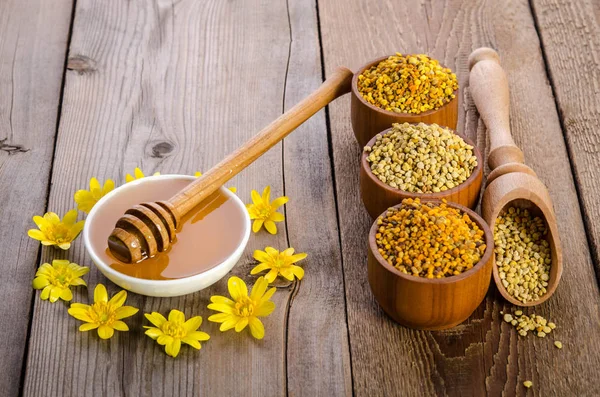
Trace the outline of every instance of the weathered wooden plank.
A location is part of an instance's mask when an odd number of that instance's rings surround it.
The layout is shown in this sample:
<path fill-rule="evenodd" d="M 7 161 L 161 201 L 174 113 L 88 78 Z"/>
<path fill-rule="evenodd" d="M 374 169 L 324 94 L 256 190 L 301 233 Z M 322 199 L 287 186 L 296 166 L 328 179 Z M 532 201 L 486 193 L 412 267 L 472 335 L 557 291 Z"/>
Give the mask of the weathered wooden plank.
<path fill-rule="evenodd" d="M 289 309 L 287 344 L 287 371 L 288 392 L 290 396 L 327 396 L 352 395 L 352 389 L 342 269 L 330 157 L 328 151 L 327 130 L 324 110 L 315 115 L 284 141 L 285 192 L 294 201 L 285 209 L 288 220 L 288 236 L 291 246 L 310 255 L 306 261 L 306 277 L 294 287 Z M 315 3 L 303 0 L 289 1 L 291 38 L 290 55 L 284 105 L 288 109 L 318 87 L 322 79 L 320 48 Z"/>
<path fill-rule="evenodd" d="M 465 324 L 443 332 L 414 331 L 395 324 L 379 309 L 369 289 L 366 270 L 366 238 L 371 222 L 360 201 L 358 192 L 359 148 L 354 139 L 350 124 L 348 99 L 336 102 L 330 109 L 345 280 L 353 375 L 356 395 L 525 395 L 524 380 L 534 381 L 534 395 L 597 395 L 599 387 L 594 375 L 599 361 L 597 339 L 600 335 L 598 304 L 599 297 L 567 155 L 531 12 L 527 1 L 493 2 L 424 2 L 417 5 L 413 2 L 321 1 L 319 5 L 325 64 L 328 72 L 340 63 L 355 68 L 376 57 L 395 52 L 427 52 L 455 70 L 462 86 L 459 129 L 475 140 L 483 150 L 486 145 L 485 132 L 468 93 L 467 57 L 473 49 L 484 45 L 497 48 L 509 77 L 511 93 L 511 124 L 517 144 L 524 150 L 527 161 L 548 186 L 555 205 L 566 261 L 562 282 L 553 298 L 534 311 L 555 321 L 560 326 L 550 339 L 521 338 L 506 324 L 501 324 L 499 311 L 513 309 L 491 290 L 488 298 Z M 566 347 L 560 351 L 551 345 L 554 338 L 564 341 Z"/>
<path fill-rule="evenodd" d="M 596 221 L 600 216 L 600 203 L 597 197 L 600 193 L 600 133 L 597 128 L 600 123 L 600 72 L 599 68 L 600 42 L 600 10 L 598 2 L 586 0 L 574 2 L 555 0 L 531 1 L 533 11 L 544 52 L 545 59 L 569 151 L 573 170 L 580 196 L 586 226 L 598 277 L 600 273 L 600 224 Z"/>
<path fill-rule="evenodd" d="M 7 396 L 17 395 L 19 391 L 27 340 L 32 292 L 31 284 L 35 271 L 35 263 L 40 244 L 27 237 L 27 230 L 33 226 L 31 216 L 45 211 L 49 176 L 51 166 L 64 65 L 71 17 L 71 1 L 20 0 L 0 2 L 0 101 L 0 259 L 0 269 L 2 273 L 0 280 L 0 355 L 0 394 Z"/>
<path fill-rule="evenodd" d="M 313 76 L 313 58 L 289 70 L 289 87 L 286 83 L 290 40 L 287 2 L 224 2 L 220 1 L 140 2 L 80 0 L 77 6 L 69 57 L 74 69 L 67 77 L 49 207 L 63 212 L 73 206 L 72 193 L 87 184 L 90 176 L 122 180 L 138 164 L 148 173 L 156 171 L 189 173 L 210 167 L 301 97 L 307 84 L 318 84 L 321 75 Z M 291 199 L 287 228 L 294 247 L 312 252 L 307 262 L 307 280 L 298 286 L 282 285 L 274 297 L 278 308 L 265 322 L 267 335 L 263 341 L 255 341 L 245 334 L 219 334 L 218 326 L 205 321 L 210 313 L 206 308 L 211 294 L 226 294 L 225 280 L 205 291 L 180 298 L 156 299 L 130 294 L 128 302 L 147 312 L 182 308 L 187 316 L 199 314 L 205 318 L 203 329 L 213 336 L 198 353 L 184 348 L 176 360 L 166 356 L 160 347 L 143 335 L 141 313 L 128 322 L 132 331 L 116 335 L 111 341 L 100 341 L 94 333 L 77 333 L 77 321 L 67 316 L 65 307 L 36 300 L 25 388 L 25 395 L 236 395 L 285 395 L 287 375 L 290 380 L 301 367 L 308 379 L 316 379 L 326 370 L 331 378 L 314 385 L 325 391 L 348 385 L 347 342 L 345 355 L 330 345 L 322 354 L 336 352 L 308 370 L 302 364 L 312 360 L 313 351 L 286 352 L 287 339 L 298 338 L 292 346 L 319 346 L 324 335 L 309 327 L 288 336 L 286 322 L 323 325 L 333 327 L 332 341 L 344 343 L 345 320 L 336 313 L 313 321 L 290 301 L 295 293 L 300 303 L 316 294 L 315 307 L 332 297 L 314 292 L 322 281 L 331 288 L 342 285 L 338 247 L 327 244 L 335 238 L 304 234 L 305 225 L 323 222 L 330 226 L 335 214 L 308 210 L 322 205 L 324 211 L 333 208 L 333 191 L 324 190 L 313 196 L 299 191 L 303 186 L 316 186 L 331 170 L 319 166 L 303 175 L 308 160 L 324 161 L 287 148 L 284 156 L 279 144 L 232 182 L 247 203 L 252 190 L 271 184 L 274 196 L 284 193 L 284 171 Z M 288 243 L 285 225 L 281 224 L 277 237 L 263 232 L 253 236 L 244 257 L 232 273 L 249 280 L 253 250 L 269 245 L 284 248 Z M 324 152 L 324 121 L 322 116 L 308 130 L 316 145 L 305 143 L 317 156 Z M 91 299 L 94 284 L 108 281 L 93 268 L 89 277 L 89 290 L 76 292 L 74 302 Z M 79 240 L 67 255 L 76 263 L 92 265 Z M 305 31 L 298 30 L 296 38 L 310 46 L 317 25 Z M 310 9 L 303 5 L 290 10 L 290 20 L 302 19 Z M 54 256 L 54 251 L 44 251 L 44 260 Z M 344 309 L 332 305 L 324 314 Z M 338 258 L 322 266 L 327 256 Z M 109 293 L 119 289 L 108 282 Z"/>

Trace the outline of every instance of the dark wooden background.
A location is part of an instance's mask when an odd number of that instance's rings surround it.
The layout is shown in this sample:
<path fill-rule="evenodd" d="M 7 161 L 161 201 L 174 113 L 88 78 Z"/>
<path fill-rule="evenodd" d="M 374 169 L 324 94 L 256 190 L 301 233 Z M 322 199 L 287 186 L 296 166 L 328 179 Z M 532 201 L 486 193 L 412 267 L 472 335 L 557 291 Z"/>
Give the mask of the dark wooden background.
<path fill-rule="evenodd" d="M 600 177 L 600 1 L 581 0 L 437 1 L 299 0 L 0 0 L 0 395 L 55 396 L 113 395 L 296 396 L 495 395 L 600 396 L 600 314 L 599 309 Z M 511 86 L 511 129 L 529 164 L 549 188 L 557 214 L 564 252 L 564 277 L 554 297 L 534 310 L 559 325 L 550 339 L 523 338 L 501 321 L 500 310 L 513 310 L 492 287 L 487 298 L 468 321 L 448 331 L 424 332 L 400 327 L 383 314 L 372 297 L 366 278 L 366 237 L 371 221 L 358 198 L 359 150 L 351 131 L 348 97 L 335 101 L 232 181 L 242 199 L 248 203 L 251 191 L 270 184 L 275 195 L 289 195 L 285 224 L 276 235 L 253 234 L 245 254 L 233 273 L 245 277 L 253 266 L 252 250 L 269 245 L 309 252 L 302 283 L 278 284 L 275 313 L 265 320 L 267 337 L 260 342 L 236 333 L 219 334 L 217 325 L 206 322 L 202 328 L 213 336 L 200 352 L 184 348 L 175 361 L 143 334 L 141 314 L 128 321 L 132 332 L 118 333 L 111 341 L 100 341 L 94 333 L 79 333 L 64 304 L 41 301 L 30 285 L 37 266 L 60 256 L 92 267 L 79 238 L 68 253 L 43 248 L 25 235 L 33 215 L 50 210 L 61 214 L 74 207 L 73 192 L 88 185 L 90 176 L 124 182 L 124 175 L 138 165 L 147 173 L 189 173 L 208 168 L 314 89 L 339 64 L 355 69 L 371 59 L 398 51 L 428 53 L 455 70 L 461 83 L 459 128 L 486 151 L 486 132 L 469 95 L 467 56 L 479 46 L 491 46 L 499 52 Z M 205 291 L 179 298 L 159 299 L 130 294 L 128 302 L 146 312 L 182 308 L 187 315 L 210 315 L 206 307 L 210 295 L 226 293 L 225 279 Z M 108 283 L 110 294 L 118 290 L 93 267 L 87 284 Z M 93 291 L 79 288 L 73 301 L 86 301 Z M 553 338 L 564 342 L 562 351 L 553 347 Z M 528 392 L 521 384 L 526 379 L 535 383 Z"/>

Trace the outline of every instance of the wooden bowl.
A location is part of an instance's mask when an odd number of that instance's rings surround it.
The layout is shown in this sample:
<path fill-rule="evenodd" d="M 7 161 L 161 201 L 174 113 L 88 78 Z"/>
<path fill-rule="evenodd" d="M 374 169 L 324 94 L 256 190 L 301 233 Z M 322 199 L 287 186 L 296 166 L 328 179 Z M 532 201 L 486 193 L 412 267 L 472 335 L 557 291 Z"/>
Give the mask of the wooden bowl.
<path fill-rule="evenodd" d="M 473 151 L 477 159 L 477 165 L 468 179 L 459 185 L 445 191 L 436 193 L 413 193 L 394 188 L 380 181 L 372 172 L 369 164 L 367 160 L 367 153 L 363 151 L 361 160 L 360 179 L 360 188 L 362 201 L 372 218 L 376 218 L 378 216 L 388 208 L 398 204 L 405 198 L 419 198 L 422 200 L 439 200 L 444 199 L 471 208 L 476 208 L 478 201 L 482 184 L 483 166 L 483 159 L 479 150 L 473 141 L 459 134 L 465 142 L 473 147 Z M 374 136 L 367 144 L 367 146 L 372 146 L 377 138 Z M 390 131 L 391 128 L 381 132 L 382 135 Z"/>
<path fill-rule="evenodd" d="M 378 133 L 390 127 L 394 123 L 405 123 L 403 122 L 416 123 L 422 122 L 430 124 L 434 124 L 433 123 L 453 129 L 456 129 L 458 117 L 458 89 L 454 93 L 455 97 L 443 106 L 436 110 L 430 110 L 419 114 L 399 113 L 385 110 L 375 106 L 365 101 L 358 91 L 357 85 L 358 77 L 366 69 L 390 57 L 386 56 L 377 59 L 363 66 L 355 73 L 352 81 L 351 98 L 351 121 L 354 133 L 359 144 L 363 146 Z"/>
<path fill-rule="evenodd" d="M 386 261 L 378 251 L 375 238 L 378 226 L 376 220 L 370 230 L 368 245 L 368 280 L 375 298 L 384 311 L 397 322 L 410 328 L 429 330 L 438 330 L 452 327 L 465 321 L 475 310 L 483 300 L 490 285 L 493 259 L 493 237 L 490 229 L 483 219 L 473 211 L 463 206 L 453 203 L 447 203 L 449 207 L 456 208 L 468 214 L 471 218 L 484 232 L 484 238 L 487 246 L 481 260 L 471 269 L 459 275 L 438 279 L 428 279 L 402 273 Z M 421 200 L 425 202 L 442 203 L 438 200 Z"/>

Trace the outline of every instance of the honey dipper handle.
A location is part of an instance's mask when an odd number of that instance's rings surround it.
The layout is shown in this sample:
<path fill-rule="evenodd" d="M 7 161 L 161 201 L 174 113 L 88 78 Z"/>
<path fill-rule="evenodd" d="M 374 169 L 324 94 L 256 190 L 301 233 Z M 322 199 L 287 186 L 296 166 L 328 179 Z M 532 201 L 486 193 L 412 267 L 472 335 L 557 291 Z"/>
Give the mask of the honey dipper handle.
<path fill-rule="evenodd" d="M 509 93 L 507 77 L 500 64 L 499 56 L 493 49 L 484 47 L 474 50 L 469 57 L 470 76 L 469 81 L 469 89 L 479 113 L 487 128 L 490 139 L 490 152 L 488 160 L 491 171 L 501 165 L 511 163 L 524 163 L 524 154 L 515 144 L 511 135 L 509 117 Z"/>
<path fill-rule="evenodd" d="M 342 95 L 350 92 L 353 75 L 352 71 L 344 67 L 339 67 L 334 72 L 319 88 L 274 121 L 236 150 L 208 171 L 169 200 L 173 205 L 179 216 L 183 216 L 203 200 L 285 137 L 305 121 L 333 100 Z"/>

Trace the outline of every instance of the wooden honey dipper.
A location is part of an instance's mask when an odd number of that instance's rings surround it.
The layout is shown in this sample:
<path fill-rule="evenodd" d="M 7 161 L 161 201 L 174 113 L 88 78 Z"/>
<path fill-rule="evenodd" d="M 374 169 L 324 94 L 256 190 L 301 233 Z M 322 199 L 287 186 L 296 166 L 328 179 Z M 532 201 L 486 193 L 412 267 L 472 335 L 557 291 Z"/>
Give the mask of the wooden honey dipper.
<path fill-rule="evenodd" d="M 108 239 L 108 246 L 112 254 L 121 261 L 128 263 L 135 263 L 169 249 L 174 238 L 181 219 L 191 210 L 230 179 L 254 161 L 318 111 L 339 96 L 350 92 L 353 72 L 344 67 L 339 67 L 319 88 L 274 121 L 202 176 L 184 188 L 168 200 L 136 205 L 128 210 L 117 222 L 114 229 Z"/>
<path fill-rule="evenodd" d="M 487 178 L 487 186 L 482 199 L 482 215 L 493 231 L 497 217 L 510 205 L 526 209 L 545 220 L 548 226 L 548 240 L 551 250 L 552 263 L 546 292 L 538 301 L 521 302 L 508 293 L 503 284 L 496 265 L 493 266 L 493 274 L 496 285 L 504 298 L 515 305 L 524 306 L 532 306 L 542 303 L 553 294 L 561 277 L 563 265 L 560 241 L 556 221 L 556 217 L 548 190 L 532 169 L 523 163 L 524 157 L 523 153 L 513 140 L 510 129 L 509 114 L 509 93 L 507 77 L 501 66 L 498 54 L 490 48 L 479 48 L 472 53 L 469 58 L 470 75 L 469 79 L 470 91 L 476 106 L 487 128 L 490 139 L 490 149 L 488 161 L 491 171 Z"/>

